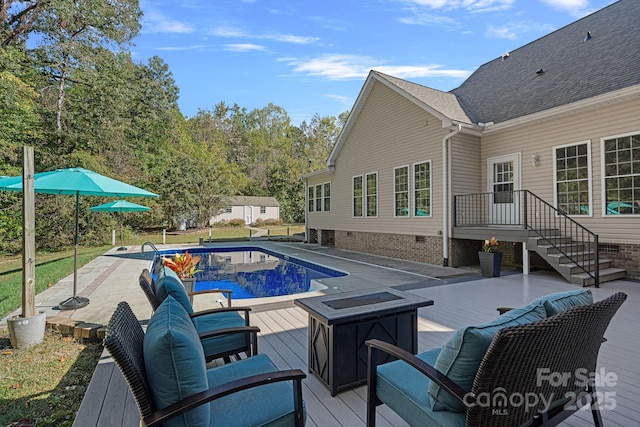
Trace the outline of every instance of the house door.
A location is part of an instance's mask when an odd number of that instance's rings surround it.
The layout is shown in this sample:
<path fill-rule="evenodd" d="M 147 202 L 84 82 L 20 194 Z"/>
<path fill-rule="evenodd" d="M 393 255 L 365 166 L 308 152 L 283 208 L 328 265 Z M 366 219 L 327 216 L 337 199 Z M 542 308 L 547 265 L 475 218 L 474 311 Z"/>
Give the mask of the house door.
<path fill-rule="evenodd" d="M 499 225 L 512 225 L 521 224 L 520 215 L 520 154 L 514 154 L 512 155 L 502 156 L 488 159 L 488 175 L 489 209 L 489 220 L 490 224 Z"/>

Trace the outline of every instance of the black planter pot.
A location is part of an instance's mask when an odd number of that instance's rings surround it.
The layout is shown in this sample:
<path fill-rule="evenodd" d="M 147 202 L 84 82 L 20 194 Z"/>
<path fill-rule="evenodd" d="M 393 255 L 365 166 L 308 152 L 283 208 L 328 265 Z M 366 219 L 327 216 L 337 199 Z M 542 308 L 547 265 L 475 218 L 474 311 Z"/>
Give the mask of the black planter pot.
<path fill-rule="evenodd" d="M 479 257 L 482 275 L 486 277 L 499 277 L 501 268 L 502 252 L 479 252 Z"/>

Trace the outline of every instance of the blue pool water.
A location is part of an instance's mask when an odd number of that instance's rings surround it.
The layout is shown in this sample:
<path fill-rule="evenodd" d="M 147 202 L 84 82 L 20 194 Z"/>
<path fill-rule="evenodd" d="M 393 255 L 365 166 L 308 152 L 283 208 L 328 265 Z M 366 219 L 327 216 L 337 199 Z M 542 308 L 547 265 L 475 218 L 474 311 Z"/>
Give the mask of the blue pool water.
<path fill-rule="evenodd" d="M 196 274 L 196 291 L 219 288 L 224 289 L 232 289 L 232 299 L 242 299 L 289 295 L 307 292 L 313 289 L 311 281 L 324 278 L 345 276 L 345 273 L 261 248 L 249 247 L 236 247 L 234 248 L 197 248 L 189 249 L 189 253 L 202 256 L 197 268 L 202 271 Z M 179 251 L 168 250 L 159 252 L 165 256 L 169 256 Z"/>

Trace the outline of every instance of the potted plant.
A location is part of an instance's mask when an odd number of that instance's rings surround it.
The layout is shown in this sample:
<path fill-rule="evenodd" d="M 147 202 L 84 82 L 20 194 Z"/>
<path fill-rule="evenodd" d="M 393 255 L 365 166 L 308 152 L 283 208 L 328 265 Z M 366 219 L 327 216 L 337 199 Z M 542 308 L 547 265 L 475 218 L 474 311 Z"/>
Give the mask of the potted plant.
<path fill-rule="evenodd" d="M 169 268 L 175 272 L 181 280 L 188 293 L 193 292 L 195 288 L 195 274 L 203 270 L 197 269 L 197 265 L 201 258 L 198 254 L 196 257 L 186 251 L 183 253 L 178 253 L 171 257 L 162 257 L 163 265 Z"/>
<path fill-rule="evenodd" d="M 485 241 L 482 247 L 482 251 L 479 252 L 479 257 L 482 275 L 486 277 L 499 277 L 501 268 L 502 252 L 497 252 L 498 242 L 495 237 L 491 237 L 490 239 Z"/>

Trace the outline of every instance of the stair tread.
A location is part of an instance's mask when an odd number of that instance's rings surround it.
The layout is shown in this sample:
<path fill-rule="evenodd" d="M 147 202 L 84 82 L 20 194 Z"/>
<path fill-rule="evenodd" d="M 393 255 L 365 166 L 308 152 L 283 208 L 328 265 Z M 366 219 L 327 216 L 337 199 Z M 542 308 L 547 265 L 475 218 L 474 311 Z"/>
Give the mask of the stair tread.
<path fill-rule="evenodd" d="M 575 262 L 568 262 L 566 263 L 561 263 L 560 262 L 559 267 L 572 267 L 579 263 Z M 595 260 L 591 259 L 589 260 L 585 260 L 583 261 L 578 264 L 583 265 L 587 264 L 591 265 L 595 264 Z M 608 263 L 612 262 L 612 260 L 608 259 L 599 259 L 599 263 L 601 264 Z"/>
<path fill-rule="evenodd" d="M 602 276 L 614 274 L 626 272 L 626 270 L 621 268 L 617 268 L 611 267 L 612 268 L 608 268 L 601 270 L 600 271 L 600 275 L 602 278 Z M 570 275 L 573 277 L 580 278 L 586 278 L 591 277 L 586 273 L 578 273 Z"/>

